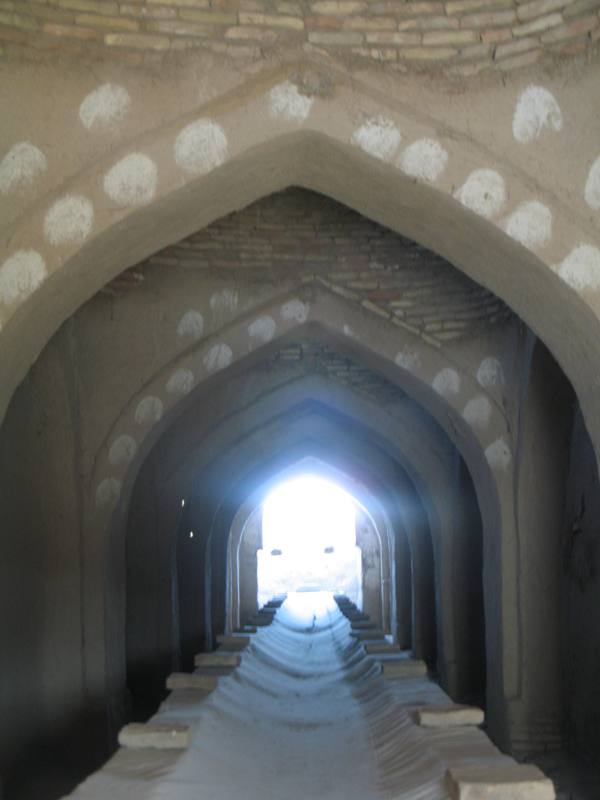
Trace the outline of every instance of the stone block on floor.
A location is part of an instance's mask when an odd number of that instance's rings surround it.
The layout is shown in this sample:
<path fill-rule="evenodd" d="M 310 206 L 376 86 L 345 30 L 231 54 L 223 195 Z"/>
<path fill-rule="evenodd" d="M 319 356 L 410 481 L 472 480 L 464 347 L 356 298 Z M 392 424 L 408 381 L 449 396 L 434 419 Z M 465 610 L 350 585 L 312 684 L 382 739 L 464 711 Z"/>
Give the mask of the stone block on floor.
<path fill-rule="evenodd" d="M 194 662 L 196 666 L 209 667 L 237 667 L 241 662 L 241 654 L 234 652 L 225 652 L 215 651 L 217 652 L 203 653 L 199 653 L 195 655 Z"/>
<path fill-rule="evenodd" d="M 231 650 L 236 651 L 245 649 L 250 643 L 250 635 L 244 635 L 232 634 L 230 635 L 222 634 L 217 636 L 217 643 L 225 650 Z"/>
<path fill-rule="evenodd" d="M 397 643 L 381 642 L 366 643 L 365 648 L 367 655 L 377 655 L 396 654 L 401 652 L 401 648 Z"/>
<path fill-rule="evenodd" d="M 503 765 L 475 766 L 450 769 L 447 773 L 447 780 L 451 789 L 452 800 L 555 800 L 555 790 L 552 782 L 536 766 L 529 764 L 509 764 Z"/>
<path fill-rule="evenodd" d="M 485 716 L 483 710 L 474 706 L 455 704 L 448 704 L 444 705 L 435 705 L 425 706 L 415 711 L 414 716 L 416 722 L 423 727 L 432 728 L 446 728 L 458 726 L 479 726 L 483 724 Z"/>
<path fill-rule="evenodd" d="M 384 677 L 390 679 L 412 678 L 425 677 L 427 674 L 427 666 L 423 660 L 411 659 L 399 658 L 401 659 L 390 661 L 383 661 L 382 668 Z"/>
<path fill-rule="evenodd" d="M 192 673 L 173 673 L 166 678 L 166 688 L 171 691 L 176 690 L 187 690 L 189 689 L 210 692 L 214 691 L 218 685 L 218 676 L 214 675 L 200 675 Z"/>
<path fill-rule="evenodd" d="M 188 748 L 190 740 L 190 730 L 188 725 L 169 723 L 132 723 L 123 727 L 119 733 L 118 738 L 119 744 L 123 747 L 139 749 L 148 748 L 167 750 L 176 750 Z"/>

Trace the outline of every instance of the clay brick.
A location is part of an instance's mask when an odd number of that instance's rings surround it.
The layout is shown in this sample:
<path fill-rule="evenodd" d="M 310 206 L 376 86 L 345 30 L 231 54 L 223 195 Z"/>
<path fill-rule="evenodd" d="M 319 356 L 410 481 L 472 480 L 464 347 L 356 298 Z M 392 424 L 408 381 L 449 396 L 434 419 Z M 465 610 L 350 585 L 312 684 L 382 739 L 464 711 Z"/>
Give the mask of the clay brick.
<path fill-rule="evenodd" d="M 105 29 L 135 31 L 139 30 L 139 23 L 133 20 L 120 17 L 105 17 L 97 15 L 84 14 L 76 16 L 76 24 L 94 28 L 100 28 Z"/>
<path fill-rule="evenodd" d="M 353 17 L 351 16 L 343 21 L 343 28 L 350 30 L 360 30 L 364 31 L 375 30 L 397 30 L 397 23 L 395 19 L 388 17 L 381 17 L 370 19 L 363 17 Z"/>
<path fill-rule="evenodd" d="M 504 10 L 502 11 L 484 12 L 467 15 L 461 18 L 461 27 L 466 28 L 489 28 L 514 25 L 517 20 L 517 16 L 515 10 Z"/>
<path fill-rule="evenodd" d="M 445 4 L 446 14 L 451 15 L 469 13 L 485 9 L 500 9 L 513 8 L 513 0 L 450 0 Z"/>
<path fill-rule="evenodd" d="M 277 40 L 278 36 L 277 32 L 269 29 L 246 27 L 238 27 L 240 26 L 227 29 L 225 33 L 225 38 L 232 40 L 251 40 L 267 42 L 271 43 Z"/>
<path fill-rule="evenodd" d="M 527 36 L 533 33 L 540 33 L 562 24 L 563 20 L 561 14 L 555 13 L 550 15 L 538 18 L 528 23 L 516 27 L 512 29 L 513 35 L 518 37 Z"/>
<path fill-rule="evenodd" d="M 146 6 L 141 6 L 130 4 L 120 4 L 121 13 L 133 17 L 145 19 L 167 19 L 174 18 L 177 12 L 175 8 L 160 6 L 153 8 Z"/>
<path fill-rule="evenodd" d="M 352 14 L 367 10 L 367 4 L 359 0 L 320 0 L 311 4 L 311 9 L 314 13 L 321 14 L 334 15 L 338 14 L 341 15 Z"/>
<path fill-rule="evenodd" d="M 398 51 L 390 48 L 377 48 L 358 47 L 350 49 L 352 53 L 357 56 L 370 59 L 377 61 L 392 61 L 397 60 Z"/>
<path fill-rule="evenodd" d="M 451 58 L 457 54 L 457 50 L 452 48 L 419 47 L 417 48 L 408 48 L 401 53 L 401 57 L 412 60 L 426 60 L 430 61 L 447 60 Z"/>
<path fill-rule="evenodd" d="M 237 22 L 237 14 L 229 14 L 215 13 L 208 11 L 189 9 L 179 10 L 179 17 L 187 21 L 195 22 L 210 25 L 235 25 Z"/>
<path fill-rule="evenodd" d="M 43 25 L 43 32 L 49 35 L 90 41 L 102 39 L 102 33 L 97 30 L 93 30 L 78 26 L 53 23 L 50 22 Z"/>
<path fill-rule="evenodd" d="M 62 10 L 38 3 L 30 3 L 28 6 L 30 13 L 34 15 L 37 20 L 47 20 L 51 22 L 62 23 L 70 23 L 74 22 L 75 14 L 66 10 Z M 11 5 L 15 5 L 12 3 L 5 3 L 7 8 Z"/>
<path fill-rule="evenodd" d="M 573 0 L 533 0 L 533 2 L 528 2 L 518 7 L 517 14 L 520 21 L 525 22 L 550 13 L 557 10 L 561 9 L 570 4 Z"/>
<path fill-rule="evenodd" d="M 343 18 L 335 16 L 323 16 L 311 16 L 305 18 L 305 25 L 307 29 L 342 30 Z"/>
<path fill-rule="evenodd" d="M 268 14 L 249 13 L 244 12 L 239 15 L 241 25 L 248 25 L 285 28 L 291 30 L 304 30 L 304 21 L 298 18 L 287 16 L 280 16 Z"/>
<path fill-rule="evenodd" d="M 563 18 L 567 19 L 589 11 L 594 11 L 598 10 L 599 4 L 598 0 L 578 0 L 572 3 L 563 10 Z"/>
<path fill-rule="evenodd" d="M 214 37 L 214 28 L 207 25 L 202 25 L 198 23 L 188 22 L 184 20 L 157 20 L 155 21 L 150 21 L 147 26 L 148 30 L 152 32 L 177 36 L 190 36 L 207 38 Z"/>
<path fill-rule="evenodd" d="M 461 30 L 459 31 L 433 31 L 425 33 L 423 37 L 423 45 L 458 45 L 472 43 L 480 41 L 480 35 L 475 31 Z"/>
<path fill-rule="evenodd" d="M 280 2 L 276 4 L 277 13 L 285 14 L 293 16 L 302 16 L 303 12 L 302 8 L 298 3 L 292 2 Z"/>
<path fill-rule="evenodd" d="M 315 44 L 337 46 L 359 45 L 363 42 L 364 38 L 361 33 L 348 31 L 344 32 L 333 32 L 311 32 L 308 37 L 310 42 Z"/>
<path fill-rule="evenodd" d="M 409 3 L 401 3 L 396 5 L 394 12 L 397 17 L 411 17 L 429 15 L 441 15 L 445 13 L 443 2 L 411 2 Z"/>
<path fill-rule="evenodd" d="M 514 69 L 532 65 L 538 62 L 543 54 L 542 48 L 538 48 L 537 50 L 533 50 L 517 56 L 500 61 L 497 65 L 502 69 L 507 71 Z"/>
<path fill-rule="evenodd" d="M 23 30 L 39 30 L 39 25 L 36 20 L 29 16 L 12 12 L 0 12 L 0 24 L 6 25 Z"/>
<path fill-rule="evenodd" d="M 174 6 L 177 7 L 192 7 L 206 9 L 210 8 L 210 4 L 209 0 L 146 0 L 148 5 Z"/>
<path fill-rule="evenodd" d="M 417 45 L 421 44 L 422 38 L 419 33 L 391 32 L 382 32 L 380 33 L 367 33 L 366 38 L 367 42 L 371 44 L 396 45 Z"/>
<path fill-rule="evenodd" d="M 500 60 L 504 58 L 511 57 L 535 48 L 539 46 L 539 39 L 530 37 L 528 38 L 520 39 L 511 41 L 505 44 L 501 44 L 497 46 L 494 53 L 494 57 L 496 60 Z"/>
<path fill-rule="evenodd" d="M 101 2 L 98 0 L 59 0 L 58 4 L 60 8 L 108 16 L 118 16 L 119 12 L 118 6 L 116 2 Z"/>
<path fill-rule="evenodd" d="M 398 27 L 400 31 L 407 30 L 439 30 L 458 29 L 460 24 L 459 19 L 445 16 L 432 16 L 430 17 L 419 17 L 414 19 L 410 19 L 400 22 Z"/>
<path fill-rule="evenodd" d="M 479 59 L 491 55 L 492 47 L 489 43 L 479 43 L 461 49 L 459 53 L 459 58 L 462 60 L 468 60 Z"/>
<path fill-rule="evenodd" d="M 599 24 L 598 17 L 594 15 L 574 20 L 569 24 L 563 25 L 541 36 L 542 43 L 554 43 L 579 36 L 589 32 L 597 28 Z"/>
<path fill-rule="evenodd" d="M 165 50 L 169 49 L 170 43 L 168 38 L 164 36 L 146 34 L 122 33 L 111 33 L 104 36 L 104 42 L 107 46 L 126 47 L 131 47 L 135 49 L 160 50 Z"/>

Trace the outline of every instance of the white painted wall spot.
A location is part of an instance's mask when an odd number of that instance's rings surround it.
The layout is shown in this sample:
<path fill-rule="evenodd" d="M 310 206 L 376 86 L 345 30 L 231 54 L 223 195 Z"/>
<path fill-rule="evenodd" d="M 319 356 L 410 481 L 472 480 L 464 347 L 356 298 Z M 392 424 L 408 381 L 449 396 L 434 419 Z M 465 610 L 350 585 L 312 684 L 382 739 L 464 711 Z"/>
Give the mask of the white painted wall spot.
<path fill-rule="evenodd" d="M 480 395 L 469 400 L 465 406 L 463 413 L 463 417 L 468 424 L 473 428 L 479 430 L 485 430 L 489 423 L 492 413 L 492 406 L 488 398 L 483 395 Z"/>
<path fill-rule="evenodd" d="M 139 425 L 152 425 L 156 423 L 161 419 L 163 412 L 163 403 L 158 397 L 152 396 L 146 396 L 139 402 L 134 415 L 135 422 Z"/>
<path fill-rule="evenodd" d="M 277 119 L 281 119 L 291 122 L 303 122 L 309 115 L 315 98 L 309 97 L 300 93 L 297 86 L 290 81 L 286 81 L 271 89 L 269 93 L 269 110 L 272 117 Z"/>
<path fill-rule="evenodd" d="M 189 124 L 180 132 L 176 139 L 174 148 L 175 160 L 179 167 L 189 174 L 200 175 L 208 173 L 225 162 L 228 150 L 227 138 L 222 127 L 209 119 L 200 119 Z"/>
<path fill-rule="evenodd" d="M 579 292 L 589 290 L 596 291 L 600 289 L 600 249 L 591 245 L 583 244 L 575 247 L 558 267 L 558 274 L 570 287 Z"/>
<path fill-rule="evenodd" d="M 438 179 L 445 169 L 448 158 L 448 153 L 437 141 L 429 138 L 424 138 L 414 142 L 405 149 L 401 157 L 400 166 L 405 173 L 420 180 L 433 183 Z"/>
<path fill-rule="evenodd" d="M 600 210 L 600 157 L 599 155 L 592 165 L 589 172 L 585 186 L 584 195 L 587 204 L 594 210 Z"/>
<path fill-rule="evenodd" d="M 233 312 L 238 308 L 238 293 L 232 289 L 227 288 L 214 293 L 213 294 L 210 299 L 210 306 L 212 311 L 216 314 L 228 313 Z"/>
<path fill-rule="evenodd" d="M 188 394 L 193 389 L 194 383 L 194 374 L 189 368 L 178 368 L 170 377 L 167 382 L 166 387 L 167 393 L 171 395 L 178 395 L 183 396 Z"/>
<path fill-rule="evenodd" d="M 402 350 L 398 352 L 395 358 L 395 363 L 402 368 L 412 372 L 420 368 L 421 364 L 421 359 L 419 353 L 407 346 L 405 346 Z"/>
<path fill-rule="evenodd" d="M 202 337 L 204 329 L 204 320 L 202 315 L 199 311 L 191 309 L 184 313 L 179 322 L 177 328 L 177 335 L 181 338 L 188 338 L 196 340 Z"/>
<path fill-rule="evenodd" d="M 96 89 L 87 95 L 82 102 L 79 109 L 79 116 L 82 123 L 87 130 L 108 127 L 115 124 L 124 118 L 129 108 L 131 100 L 129 93 L 124 87 L 116 84 L 106 83 Z"/>
<path fill-rule="evenodd" d="M 465 206 L 483 217 L 490 218 L 497 214 L 503 206 L 506 200 L 505 182 L 501 175 L 492 169 L 478 169 L 471 173 L 463 185 L 455 194 L 458 200 Z"/>
<path fill-rule="evenodd" d="M 348 337 L 352 338 L 354 337 L 354 333 L 352 329 L 348 324 L 344 324 L 343 327 L 343 334 Z"/>
<path fill-rule="evenodd" d="M 110 463 L 114 466 L 119 467 L 130 463 L 133 459 L 137 451 L 137 443 L 133 437 L 128 434 L 122 434 L 114 440 L 110 447 L 108 457 Z"/>
<path fill-rule="evenodd" d="M 308 303 L 303 302 L 298 299 L 293 299 L 282 305 L 280 313 L 282 318 L 287 321 L 292 321 L 301 324 L 305 322 L 308 317 L 310 307 Z"/>
<path fill-rule="evenodd" d="M 534 250 L 548 244 L 552 236 L 552 213 L 545 205 L 537 201 L 529 201 L 521 204 L 508 218 L 506 222 L 506 230 L 509 236 L 528 248 Z"/>
<path fill-rule="evenodd" d="M 207 372 L 211 373 L 225 368 L 231 364 L 233 359 L 233 354 L 231 349 L 227 344 L 221 343 L 210 348 L 204 356 L 203 361 Z"/>
<path fill-rule="evenodd" d="M 544 130 L 559 132 L 563 125 L 563 116 L 557 101 L 550 91 L 540 86 L 530 85 L 521 93 L 515 108 L 512 126 L 514 138 L 521 143 L 528 143 L 538 138 Z"/>
<path fill-rule="evenodd" d="M 121 489 L 121 482 L 114 478 L 105 478 L 98 486 L 96 492 L 96 506 L 98 509 L 102 509 L 114 507 L 120 497 Z"/>
<path fill-rule="evenodd" d="M 111 168 L 104 178 L 104 192 L 116 203 L 123 206 L 137 206 L 149 203 L 155 195 L 158 174 L 156 165 L 153 160 L 143 153 L 133 153 L 124 157 Z"/>
<path fill-rule="evenodd" d="M 495 470 L 503 471 L 507 469 L 510 464 L 512 456 L 510 448 L 503 438 L 499 438 L 491 444 L 485 449 L 485 456 L 491 468 Z"/>
<path fill-rule="evenodd" d="M 436 375 L 432 383 L 433 389 L 439 394 L 446 397 L 458 395 L 460 391 L 461 381 L 460 377 L 456 370 L 449 368 L 444 368 Z"/>
<path fill-rule="evenodd" d="M 392 120 L 380 116 L 368 120 L 355 130 L 352 136 L 352 142 L 370 155 L 383 160 L 389 160 L 394 156 L 401 142 L 401 134 Z"/>
<path fill-rule="evenodd" d="M 251 338 L 263 343 L 270 341 L 273 337 L 276 331 L 276 325 L 275 320 L 270 316 L 266 315 L 258 318 L 248 325 L 248 334 Z"/>
<path fill-rule="evenodd" d="M 22 302 L 38 288 L 46 278 L 47 272 L 44 260 L 38 252 L 33 250 L 20 250 L 6 260 L 0 268 L 0 302 L 8 306 L 18 302 Z"/>
<path fill-rule="evenodd" d="M 77 244 L 83 242 L 88 236 L 92 229 L 94 214 L 92 203 L 86 197 L 79 195 L 69 195 L 58 200 L 48 211 L 44 220 L 44 234 L 47 241 L 51 244 L 56 246 L 66 244 Z"/>
<path fill-rule="evenodd" d="M 0 193 L 7 194 L 20 188 L 33 184 L 36 178 L 46 170 L 47 166 L 46 158 L 39 148 L 28 142 L 21 142 L 14 145 L 4 156 L 0 162 Z"/>
<path fill-rule="evenodd" d="M 504 385 L 505 381 L 504 376 L 504 371 L 501 362 L 496 358 L 491 356 L 483 359 L 477 371 L 477 382 L 484 388 L 489 388 Z"/>

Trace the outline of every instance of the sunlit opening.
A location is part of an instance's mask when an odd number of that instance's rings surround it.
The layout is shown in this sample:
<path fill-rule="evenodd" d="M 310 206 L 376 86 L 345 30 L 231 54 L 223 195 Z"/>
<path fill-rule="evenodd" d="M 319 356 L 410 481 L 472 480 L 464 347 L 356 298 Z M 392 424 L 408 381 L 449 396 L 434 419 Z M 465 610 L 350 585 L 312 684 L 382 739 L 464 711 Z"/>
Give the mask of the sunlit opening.
<path fill-rule="evenodd" d="M 333 483 L 314 475 L 303 475 L 282 484 L 270 493 L 263 504 L 262 537 L 263 547 L 257 554 L 258 602 L 261 606 L 277 595 L 294 591 L 329 591 L 346 594 L 361 607 L 361 551 L 356 545 L 356 523 L 355 502 L 349 494 Z"/>

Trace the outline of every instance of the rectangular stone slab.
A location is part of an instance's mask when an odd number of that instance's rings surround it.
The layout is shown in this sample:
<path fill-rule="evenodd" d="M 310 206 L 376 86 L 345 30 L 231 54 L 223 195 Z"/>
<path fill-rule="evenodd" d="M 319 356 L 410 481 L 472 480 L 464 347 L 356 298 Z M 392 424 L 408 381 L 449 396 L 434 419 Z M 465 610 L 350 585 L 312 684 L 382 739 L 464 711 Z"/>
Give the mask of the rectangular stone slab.
<path fill-rule="evenodd" d="M 365 645 L 365 650 L 368 655 L 379 655 L 399 653 L 401 651 L 400 647 L 397 643 L 391 644 L 393 643 L 383 642 L 377 643 L 373 642 Z"/>
<path fill-rule="evenodd" d="M 178 750 L 187 748 L 190 741 L 190 735 L 189 726 L 181 724 L 167 723 L 131 723 L 122 728 L 118 736 L 119 744 L 123 747 L 139 749 L 144 748 L 151 748 L 165 750 Z"/>
<path fill-rule="evenodd" d="M 410 678 L 425 677 L 427 674 L 427 667 L 424 661 L 413 659 L 400 659 L 392 661 L 384 661 L 382 664 L 383 674 L 385 678 L 391 679 Z"/>
<path fill-rule="evenodd" d="M 241 650 L 247 647 L 250 643 L 250 636 L 246 635 L 228 635 L 222 634 L 217 636 L 217 643 L 225 650 Z"/>
<path fill-rule="evenodd" d="M 210 692 L 214 691 L 218 685 L 218 676 L 212 675 L 199 675 L 192 673 L 173 673 L 166 678 L 166 688 L 171 691 L 176 690 L 185 690 L 189 689 Z"/>
<path fill-rule="evenodd" d="M 236 667 L 241 663 L 241 656 L 239 653 L 229 652 L 218 652 L 204 653 L 199 653 L 195 655 L 194 662 L 196 666 L 215 667 L 215 666 Z"/>
<path fill-rule="evenodd" d="M 453 800 L 555 800 L 555 791 L 553 783 L 535 765 L 508 764 L 457 768 L 447 771 L 447 780 L 450 786 Z"/>
<path fill-rule="evenodd" d="M 421 726 L 429 728 L 445 728 L 459 726 L 479 726 L 483 724 L 484 720 L 484 713 L 482 709 L 474 706 L 455 704 L 448 704 L 446 705 L 437 705 L 425 706 L 415 711 L 414 714 L 415 721 Z"/>
<path fill-rule="evenodd" d="M 368 630 L 352 630 L 350 635 L 359 640 L 376 639 L 384 639 L 385 637 L 383 631 L 375 629 L 370 629 Z"/>

